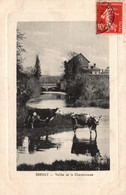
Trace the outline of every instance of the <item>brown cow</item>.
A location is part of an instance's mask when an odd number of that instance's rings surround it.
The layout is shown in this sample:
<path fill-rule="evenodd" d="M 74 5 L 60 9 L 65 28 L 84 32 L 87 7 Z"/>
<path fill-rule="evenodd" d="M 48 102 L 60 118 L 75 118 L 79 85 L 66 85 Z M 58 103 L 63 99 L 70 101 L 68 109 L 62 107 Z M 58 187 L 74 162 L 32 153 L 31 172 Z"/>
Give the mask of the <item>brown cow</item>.
<path fill-rule="evenodd" d="M 73 113 L 72 115 L 71 113 L 71 121 L 72 119 L 73 128 L 74 132 L 75 132 L 77 128 L 82 127 L 80 128 L 88 127 L 90 130 L 90 134 L 92 131 L 93 130 L 94 130 L 97 136 L 97 132 L 96 128 L 99 123 L 100 119 L 102 116 L 97 117 L 89 115 L 90 114 L 77 114 Z"/>

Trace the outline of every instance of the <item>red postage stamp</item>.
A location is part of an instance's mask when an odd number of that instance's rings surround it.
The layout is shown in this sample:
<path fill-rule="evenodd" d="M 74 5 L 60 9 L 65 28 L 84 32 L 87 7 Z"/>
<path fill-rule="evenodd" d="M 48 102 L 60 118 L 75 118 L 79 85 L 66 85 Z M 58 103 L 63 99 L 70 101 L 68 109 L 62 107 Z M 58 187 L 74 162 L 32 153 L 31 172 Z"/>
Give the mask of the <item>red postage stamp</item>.
<path fill-rule="evenodd" d="M 97 2 L 97 11 L 96 15 L 97 13 L 96 20 L 97 18 L 96 25 L 96 32 L 97 34 L 104 33 L 122 33 L 122 6 L 123 6 L 122 2 Z"/>

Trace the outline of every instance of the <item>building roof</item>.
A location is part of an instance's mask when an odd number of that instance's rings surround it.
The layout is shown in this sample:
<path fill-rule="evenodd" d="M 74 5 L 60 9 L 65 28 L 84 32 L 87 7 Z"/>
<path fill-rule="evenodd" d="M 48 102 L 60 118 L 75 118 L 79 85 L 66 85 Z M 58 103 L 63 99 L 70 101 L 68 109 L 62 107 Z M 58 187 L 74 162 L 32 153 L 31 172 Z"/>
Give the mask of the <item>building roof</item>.
<path fill-rule="evenodd" d="M 89 71 L 91 69 L 81 68 L 81 70 Z"/>
<path fill-rule="evenodd" d="M 84 56 L 80 53 L 81 54 L 79 54 L 76 56 L 74 57 L 78 58 L 82 57 L 83 58 L 89 63 L 91 62 Z"/>
<path fill-rule="evenodd" d="M 80 53 L 80 54 L 77 55 L 70 59 L 69 62 L 76 60 L 80 61 L 79 60 L 81 59 L 86 60 L 89 64 L 90 62 L 90 61 Z"/>
<path fill-rule="evenodd" d="M 104 73 L 104 75 L 108 75 L 109 73 L 109 67 L 108 67 L 100 73 L 103 75 Z"/>
<path fill-rule="evenodd" d="M 104 71 L 100 73 L 103 75 L 109 75 L 109 72 L 106 72 Z"/>
<path fill-rule="evenodd" d="M 93 68 L 93 69 L 89 69 L 93 71 L 94 70 L 94 71 L 101 70 L 100 68 L 96 67 Z"/>

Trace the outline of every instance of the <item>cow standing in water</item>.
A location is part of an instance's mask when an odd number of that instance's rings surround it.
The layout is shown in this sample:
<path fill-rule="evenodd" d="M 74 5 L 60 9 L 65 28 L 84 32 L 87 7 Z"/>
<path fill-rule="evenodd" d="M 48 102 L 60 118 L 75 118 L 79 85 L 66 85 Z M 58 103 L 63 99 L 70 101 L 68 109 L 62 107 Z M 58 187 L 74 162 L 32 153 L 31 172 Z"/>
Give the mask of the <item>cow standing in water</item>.
<path fill-rule="evenodd" d="M 90 131 L 91 134 L 92 132 L 92 130 L 94 130 L 96 135 L 97 135 L 97 131 L 96 129 L 98 124 L 99 126 L 99 123 L 101 116 L 98 117 L 92 116 L 88 114 L 78 114 L 72 113 L 71 116 L 72 123 L 73 125 L 73 129 L 75 133 L 76 131 L 76 129 L 82 127 L 80 128 L 88 127 Z"/>

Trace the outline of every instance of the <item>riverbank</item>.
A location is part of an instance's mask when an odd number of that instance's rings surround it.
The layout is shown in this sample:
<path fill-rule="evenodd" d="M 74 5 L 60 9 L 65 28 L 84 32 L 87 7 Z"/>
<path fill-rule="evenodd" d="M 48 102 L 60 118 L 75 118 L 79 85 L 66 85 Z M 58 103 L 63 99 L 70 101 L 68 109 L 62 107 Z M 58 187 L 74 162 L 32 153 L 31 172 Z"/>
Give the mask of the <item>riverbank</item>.
<path fill-rule="evenodd" d="M 42 125 L 40 126 L 42 127 L 33 129 L 31 128 L 18 128 L 17 131 L 17 139 L 18 139 L 22 136 L 44 136 L 48 134 L 49 135 L 62 132 L 67 131 L 71 131 L 72 129 L 72 124 L 71 119 L 69 114 L 65 115 L 59 115 L 55 116 L 55 118 L 46 125 Z"/>
<path fill-rule="evenodd" d="M 22 164 L 17 166 L 17 171 L 49 171 L 81 171 L 88 170 L 97 171 L 110 170 L 110 159 L 108 157 L 104 157 L 100 159 L 97 157 L 94 158 L 93 157 L 91 161 L 79 161 L 79 162 L 74 160 L 68 161 L 56 161 L 54 162 L 50 165 L 42 163 L 40 163 L 33 165 Z"/>
<path fill-rule="evenodd" d="M 91 107 L 95 107 L 98 108 L 96 107 L 107 109 L 109 108 L 109 100 L 104 99 L 100 99 L 94 100 L 96 99 L 92 100 L 84 100 L 83 97 L 80 97 L 80 98 L 74 101 L 68 102 L 67 105 L 69 107 L 84 107 L 82 108 Z"/>

